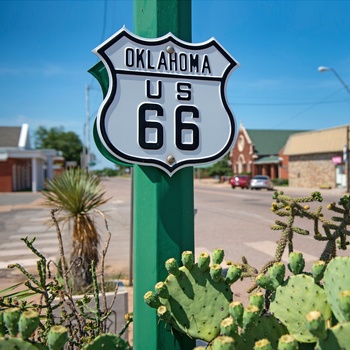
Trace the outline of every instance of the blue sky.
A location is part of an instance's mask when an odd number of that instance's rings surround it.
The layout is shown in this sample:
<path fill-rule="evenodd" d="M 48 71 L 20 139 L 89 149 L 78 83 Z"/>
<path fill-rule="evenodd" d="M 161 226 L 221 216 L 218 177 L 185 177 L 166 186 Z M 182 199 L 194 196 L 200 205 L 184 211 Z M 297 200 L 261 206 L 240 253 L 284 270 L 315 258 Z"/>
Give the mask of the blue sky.
<path fill-rule="evenodd" d="M 214 37 L 239 61 L 240 67 L 233 72 L 228 85 L 227 96 L 238 123 L 243 122 L 246 128 L 263 129 L 321 129 L 350 123 L 350 95 L 332 72 L 318 73 L 317 68 L 322 65 L 334 68 L 346 83 L 350 85 L 350 1 L 219 1 L 192 0 L 192 41 L 198 43 Z M 101 91 L 97 83 L 86 71 L 99 60 L 91 51 L 124 25 L 133 32 L 133 0 L 45 1 L 1 1 L 0 3 L 0 126 L 17 126 L 28 122 L 32 133 L 38 126 L 53 127 L 64 126 L 66 131 L 75 131 L 85 143 L 84 126 L 86 117 L 85 85 L 89 85 L 91 124 L 94 119 L 102 99 Z M 92 141 L 92 150 L 98 157 L 97 168 L 113 165 L 99 154 Z"/>

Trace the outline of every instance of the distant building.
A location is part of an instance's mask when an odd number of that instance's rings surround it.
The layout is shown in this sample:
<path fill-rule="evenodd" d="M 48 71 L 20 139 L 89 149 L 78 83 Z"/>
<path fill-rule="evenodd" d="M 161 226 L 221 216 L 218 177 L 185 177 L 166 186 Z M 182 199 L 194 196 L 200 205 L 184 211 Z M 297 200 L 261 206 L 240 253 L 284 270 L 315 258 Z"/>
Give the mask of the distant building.
<path fill-rule="evenodd" d="M 324 187 L 334 188 L 338 187 L 342 188 L 346 187 L 347 182 L 346 159 L 346 151 L 349 140 L 349 134 L 350 125 L 346 125 L 337 127 L 300 133 L 291 135 L 284 149 L 284 154 L 289 157 L 289 185 L 295 187 L 317 188 Z"/>
<path fill-rule="evenodd" d="M 34 192 L 38 191 L 44 188 L 45 179 L 53 179 L 55 170 L 54 169 L 56 161 L 60 162 L 63 158 L 57 156 L 57 151 L 52 149 L 32 149 L 30 145 L 29 130 L 28 124 L 24 124 L 20 127 L 0 127 L 0 192 L 11 192 L 28 190 Z"/>
<path fill-rule="evenodd" d="M 288 179 L 288 157 L 283 154 L 284 147 L 290 135 L 302 132 L 302 130 L 268 130 L 246 129 L 241 123 L 236 143 L 230 153 L 230 159 L 233 173 L 236 174 L 248 173 L 254 176 L 260 174 L 269 176 L 272 178 Z"/>

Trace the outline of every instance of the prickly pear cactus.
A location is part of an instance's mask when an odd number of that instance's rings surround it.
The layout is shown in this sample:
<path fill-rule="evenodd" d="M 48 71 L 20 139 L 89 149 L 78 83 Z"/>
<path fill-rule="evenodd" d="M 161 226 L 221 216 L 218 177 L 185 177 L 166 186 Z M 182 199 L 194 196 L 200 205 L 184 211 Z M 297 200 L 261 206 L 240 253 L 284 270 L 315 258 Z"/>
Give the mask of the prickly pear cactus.
<path fill-rule="evenodd" d="M 199 255 L 197 263 L 194 263 L 193 253 L 188 251 L 184 252 L 182 256 L 183 266 L 179 267 L 175 259 L 168 259 L 165 265 L 168 271 L 169 275 L 164 283 L 161 282 L 156 285 L 156 292 L 149 292 L 145 294 L 145 302 L 150 306 L 158 309 L 158 316 L 179 331 L 185 333 L 191 337 L 209 342 L 218 336 L 220 329 L 220 321 L 229 316 L 229 305 L 232 301 L 233 295 L 229 285 L 237 278 L 231 276 L 225 279 L 222 274 L 222 270 L 220 264 L 223 258 L 223 250 L 216 250 L 213 255 L 213 260 L 214 264 L 210 266 L 210 257 L 206 252 Z M 235 269 L 235 276 L 240 274 Z"/>
<path fill-rule="evenodd" d="M 288 334 L 281 336 L 278 342 L 277 350 L 298 350 L 298 343 L 294 337 L 289 334 Z"/>
<path fill-rule="evenodd" d="M 0 337 L 0 350 L 62 350 L 67 340 L 67 334 L 68 332 L 66 328 L 62 326 L 52 326 L 48 334 L 48 346 L 28 340 L 28 339 L 35 331 L 39 325 L 40 321 L 38 313 L 32 310 L 21 312 L 20 308 L 9 308 L 0 314 L 0 318 L 3 323 L 4 329 L 2 329 L 2 337 Z"/>
<path fill-rule="evenodd" d="M 264 314 L 257 319 L 257 321 L 242 332 L 240 338 L 241 338 L 238 342 L 240 346 L 239 349 L 246 350 L 253 349 L 255 342 L 264 338 L 268 339 L 274 349 L 277 349 L 278 342 L 280 337 L 288 333 L 287 328 L 278 320 L 272 315 Z"/>
<path fill-rule="evenodd" d="M 273 350 L 273 348 L 269 340 L 267 339 L 264 339 L 257 341 L 254 346 L 254 350 Z"/>
<path fill-rule="evenodd" d="M 101 334 L 101 335 L 95 338 L 93 342 L 88 344 L 83 347 L 83 350 L 95 350 L 104 349 L 127 350 L 131 350 L 131 348 L 127 342 L 119 336 L 116 334 Z"/>
<path fill-rule="evenodd" d="M 346 323 L 342 323 L 335 326 L 331 328 L 327 329 L 325 339 L 319 339 L 317 344 L 316 349 L 321 350 L 346 350 L 350 349 L 350 323 L 348 322 Z"/>
<path fill-rule="evenodd" d="M 234 339 L 228 336 L 219 336 L 212 342 L 211 347 L 212 350 L 232 350 L 239 349 L 235 346 L 235 342 Z"/>
<path fill-rule="evenodd" d="M 0 338 L 0 350 L 20 350 L 18 349 L 25 350 L 38 350 L 39 348 L 33 344 L 22 339 L 18 338 Z M 46 347 L 42 349 L 49 349 Z"/>
<path fill-rule="evenodd" d="M 294 336 L 299 341 L 309 343 L 316 342 L 317 340 L 309 331 L 305 325 L 305 315 L 314 310 L 318 310 L 323 316 L 325 320 L 331 319 L 331 310 L 326 298 L 325 292 L 322 287 L 315 283 L 313 278 L 304 274 L 288 277 L 285 283 L 277 288 L 270 306 L 271 311 L 287 328 L 290 334 Z"/>
<path fill-rule="evenodd" d="M 313 311 L 306 315 L 306 319 L 307 325 L 311 333 L 315 335 L 319 339 L 316 346 L 316 350 L 345 350 L 350 348 L 350 340 L 349 336 L 350 328 L 350 322 L 340 323 L 335 326 L 331 328 L 327 328 L 327 325 L 319 311 Z"/>
<path fill-rule="evenodd" d="M 327 266 L 326 270 L 324 274 L 324 288 L 327 299 L 330 305 L 335 316 L 339 322 L 345 322 L 350 321 L 348 318 L 348 314 L 342 306 L 341 296 L 340 292 L 350 290 L 350 257 L 336 257 L 331 260 Z"/>
<path fill-rule="evenodd" d="M 3 312 L 3 321 L 11 337 L 16 337 L 18 333 L 19 328 L 18 327 L 18 323 L 20 318 L 21 312 L 22 311 L 18 308 L 9 308 Z"/>
<path fill-rule="evenodd" d="M 68 332 L 66 328 L 62 326 L 56 325 L 52 326 L 49 332 L 47 342 L 48 340 L 49 349 L 52 350 L 62 350 L 68 338 Z"/>
<path fill-rule="evenodd" d="M 22 312 L 18 322 L 18 326 L 21 336 L 24 340 L 28 339 L 33 332 L 34 334 L 34 332 L 39 325 L 40 321 L 38 313 L 32 310 Z"/>

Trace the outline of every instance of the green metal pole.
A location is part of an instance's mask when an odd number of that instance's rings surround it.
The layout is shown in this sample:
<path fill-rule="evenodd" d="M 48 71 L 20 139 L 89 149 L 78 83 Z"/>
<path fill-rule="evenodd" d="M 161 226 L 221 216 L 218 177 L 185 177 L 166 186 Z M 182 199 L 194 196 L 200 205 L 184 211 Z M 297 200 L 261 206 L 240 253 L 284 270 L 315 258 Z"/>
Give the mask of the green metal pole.
<path fill-rule="evenodd" d="M 156 283 L 165 279 L 167 274 L 164 264 L 168 258 L 175 257 L 180 263 L 181 253 L 185 250 L 194 250 L 194 210 L 193 187 L 193 168 L 191 167 L 180 170 L 170 177 L 159 168 L 135 165 L 134 170 L 134 329 L 133 345 L 135 350 L 173 350 L 177 349 L 187 350 L 195 348 L 195 341 L 186 336 L 175 331 L 171 331 L 163 322 L 159 322 L 155 309 L 151 309 L 143 302 L 143 297 L 146 292 L 153 289 Z M 156 38 L 169 32 L 186 41 L 191 42 L 191 0 L 134 0 L 134 21 L 135 33 L 140 36 L 148 38 Z"/>

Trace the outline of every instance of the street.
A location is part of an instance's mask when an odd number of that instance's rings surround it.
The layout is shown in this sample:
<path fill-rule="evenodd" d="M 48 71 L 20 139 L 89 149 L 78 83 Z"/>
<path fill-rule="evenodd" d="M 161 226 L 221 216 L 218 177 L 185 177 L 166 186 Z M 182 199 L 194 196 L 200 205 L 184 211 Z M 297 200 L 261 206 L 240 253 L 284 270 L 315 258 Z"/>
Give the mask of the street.
<path fill-rule="evenodd" d="M 234 262 L 241 262 L 241 257 L 245 256 L 250 264 L 259 269 L 275 255 L 276 242 L 280 237 L 280 231 L 271 231 L 270 226 L 278 217 L 271 211 L 271 207 L 273 191 L 261 190 L 257 191 L 236 189 L 232 190 L 228 183 L 220 184 L 206 180 L 195 180 L 195 252 L 197 256 L 201 251 L 211 252 L 216 248 L 223 248 L 225 252 L 225 260 L 230 260 Z M 25 194 L 25 203 L 19 203 L 21 196 L 17 193 L 0 195 L 0 233 L 1 245 L 0 264 L 1 278 L 7 277 L 6 268 L 7 264 L 17 261 L 27 266 L 35 266 L 36 257 L 26 248 L 19 238 L 27 236 L 37 238 L 38 248 L 50 258 L 58 257 L 58 248 L 55 229 L 46 225 L 50 218 L 50 209 L 43 207 L 38 194 L 32 194 L 34 202 L 32 206 L 28 206 L 31 194 Z M 129 178 L 116 178 L 103 179 L 107 197 L 112 197 L 101 209 L 107 216 L 108 227 L 112 236 L 106 260 L 106 270 L 127 278 L 130 271 L 130 228 L 131 182 Z M 295 250 L 303 252 L 308 265 L 318 258 L 324 246 L 322 243 L 316 242 L 312 237 L 312 223 L 305 219 L 295 224 L 310 230 L 311 234 L 303 237 L 295 234 Z M 339 198 L 345 194 L 344 190 L 323 190 L 324 203 L 322 204 L 325 217 L 330 216 L 325 206 L 332 201 L 338 202 Z M 284 193 L 295 197 L 311 195 L 312 190 L 306 189 L 290 189 L 286 188 Z M 96 221 L 99 227 L 102 240 L 101 248 L 103 248 L 107 235 L 103 218 L 96 213 Z M 69 250 L 70 237 L 67 224 L 62 230 L 66 251 Z M 320 203 L 310 205 L 311 209 L 316 208 Z"/>

